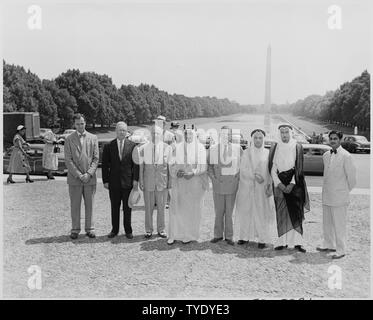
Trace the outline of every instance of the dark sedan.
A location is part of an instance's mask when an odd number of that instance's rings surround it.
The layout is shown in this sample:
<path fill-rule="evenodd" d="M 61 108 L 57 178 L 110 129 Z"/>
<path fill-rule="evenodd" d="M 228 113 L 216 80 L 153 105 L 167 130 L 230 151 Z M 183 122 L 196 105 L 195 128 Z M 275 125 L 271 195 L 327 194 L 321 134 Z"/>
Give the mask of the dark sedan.
<path fill-rule="evenodd" d="M 343 148 L 352 153 L 363 152 L 370 153 L 370 143 L 367 139 L 366 137 L 357 135 L 346 135 L 342 137 L 342 142 L 341 144 Z"/>
<path fill-rule="evenodd" d="M 323 154 L 331 149 L 331 147 L 327 145 L 321 144 L 312 144 L 306 143 L 302 144 L 303 148 L 304 158 L 304 172 L 307 174 L 313 174 L 322 175 L 324 170 L 323 161 Z M 274 142 L 276 141 L 272 140 L 265 140 L 265 148 L 269 149 Z"/>

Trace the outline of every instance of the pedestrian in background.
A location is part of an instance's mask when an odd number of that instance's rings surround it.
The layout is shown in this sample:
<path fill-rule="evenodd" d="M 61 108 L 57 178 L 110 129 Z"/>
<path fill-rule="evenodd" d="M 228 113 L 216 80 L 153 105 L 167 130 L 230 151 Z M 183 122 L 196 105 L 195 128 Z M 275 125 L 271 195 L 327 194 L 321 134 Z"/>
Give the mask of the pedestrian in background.
<path fill-rule="evenodd" d="M 57 171 L 58 169 L 58 154 L 60 151 L 58 145 L 60 141 L 58 141 L 56 136 L 52 131 L 48 131 L 43 138 L 43 140 L 45 144 L 43 151 L 43 159 L 42 157 L 43 168 L 47 170 L 46 176 L 47 175 L 47 180 L 51 179 L 51 180 L 55 179 L 53 175 L 53 171 Z"/>
<path fill-rule="evenodd" d="M 7 170 L 9 174 L 7 181 L 8 185 L 10 183 L 12 184 L 16 182 L 11 178 L 14 173 L 22 174 L 26 174 L 26 183 L 33 183 L 34 181 L 30 179 L 30 174 L 31 168 L 29 164 L 28 157 L 26 151 L 27 148 L 29 148 L 29 144 L 24 140 L 25 133 L 27 128 L 20 124 L 17 128 L 17 132 L 13 139 L 13 148 L 9 162 Z"/>

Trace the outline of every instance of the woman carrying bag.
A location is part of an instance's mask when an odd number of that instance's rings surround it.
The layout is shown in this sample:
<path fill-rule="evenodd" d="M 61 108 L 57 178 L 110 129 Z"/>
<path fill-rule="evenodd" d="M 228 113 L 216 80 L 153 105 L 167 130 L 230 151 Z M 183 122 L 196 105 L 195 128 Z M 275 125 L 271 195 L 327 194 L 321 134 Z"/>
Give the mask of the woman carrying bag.
<path fill-rule="evenodd" d="M 47 170 L 46 174 L 48 179 L 54 180 L 53 171 L 57 171 L 58 169 L 58 153 L 60 153 L 60 146 L 59 148 L 60 139 L 58 142 L 56 136 L 52 131 L 48 131 L 44 137 L 43 139 L 45 143 L 45 145 L 43 151 L 43 159 L 42 157 L 43 168 Z"/>
<path fill-rule="evenodd" d="M 8 169 L 9 175 L 7 180 L 7 184 L 11 183 L 12 184 L 16 182 L 12 178 L 13 173 L 21 173 L 19 174 L 26 173 L 26 183 L 33 183 L 34 181 L 30 179 L 30 174 L 31 168 L 28 161 L 28 157 L 25 149 L 29 147 L 28 143 L 23 139 L 24 135 L 25 135 L 26 129 L 22 124 L 17 127 L 17 132 L 13 139 L 13 148 L 9 163 Z"/>

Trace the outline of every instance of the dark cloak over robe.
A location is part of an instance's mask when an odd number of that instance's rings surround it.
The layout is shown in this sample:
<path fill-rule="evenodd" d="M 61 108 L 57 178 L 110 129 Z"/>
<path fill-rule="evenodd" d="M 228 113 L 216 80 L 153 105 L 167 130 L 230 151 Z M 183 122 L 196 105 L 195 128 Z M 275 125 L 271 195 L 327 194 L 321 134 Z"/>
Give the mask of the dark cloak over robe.
<path fill-rule="evenodd" d="M 293 229 L 303 235 L 303 228 L 302 223 L 304 219 L 304 213 L 310 210 L 309 198 L 303 170 L 303 148 L 301 144 L 297 143 L 296 146 L 296 156 L 295 167 L 287 171 L 281 172 L 282 173 L 277 172 L 279 180 L 286 186 L 291 182 L 293 175 L 295 175 L 295 185 L 292 190 L 292 192 L 288 194 L 284 193 L 277 187 L 273 187 L 273 192 L 276 210 L 278 236 L 280 237 Z M 277 148 L 277 142 L 271 148 L 269 154 L 269 164 L 268 162 L 269 173 L 272 169 L 274 156 Z"/>

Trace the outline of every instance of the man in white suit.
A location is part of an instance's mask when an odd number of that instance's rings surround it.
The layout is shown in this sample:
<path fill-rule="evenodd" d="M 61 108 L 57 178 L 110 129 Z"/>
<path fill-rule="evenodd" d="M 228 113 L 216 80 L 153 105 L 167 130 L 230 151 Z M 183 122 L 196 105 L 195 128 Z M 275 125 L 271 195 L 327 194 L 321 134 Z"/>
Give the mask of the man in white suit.
<path fill-rule="evenodd" d="M 342 132 L 332 131 L 329 134 L 329 141 L 332 148 L 331 152 L 327 152 L 323 155 L 324 169 L 324 177 L 322 193 L 323 213 L 323 233 L 324 241 L 322 247 L 317 247 L 317 250 L 323 252 L 337 252 L 331 258 L 338 259 L 345 256 L 346 244 L 346 231 L 347 209 L 349 202 L 349 194 L 356 184 L 356 169 L 351 154 L 341 147 L 341 140 L 343 136 Z"/>
<path fill-rule="evenodd" d="M 155 203 L 157 207 L 157 231 L 159 236 L 163 238 L 167 237 L 165 230 L 165 209 L 168 191 L 171 186 L 171 182 L 169 170 L 169 166 L 172 155 L 172 147 L 163 142 L 163 129 L 155 124 L 151 130 L 152 140 L 140 147 L 139 154 L 141 159 L 140 164 L 139 181 L 140 189 L 144 192 L 145 214 L 145 229 L 146 233 L 145 238 L 149 239 L 152 237 L 153 227 L 153 214 Z"/>

